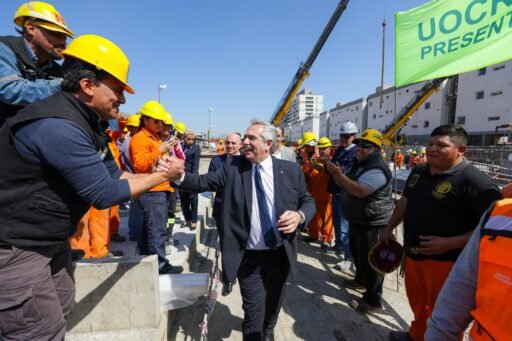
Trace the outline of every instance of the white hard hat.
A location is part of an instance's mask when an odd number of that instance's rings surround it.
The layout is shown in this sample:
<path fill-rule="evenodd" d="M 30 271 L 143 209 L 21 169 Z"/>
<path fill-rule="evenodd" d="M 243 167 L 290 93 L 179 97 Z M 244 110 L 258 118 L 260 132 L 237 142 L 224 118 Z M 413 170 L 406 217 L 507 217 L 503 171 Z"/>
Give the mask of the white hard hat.
<path fill-rule="evenodd" d="M 342 124 L 340 129 L 338 133 L 341 134 L 357 134 L 359 131 L 357 127 L 354 123 L 350 121 L 347 121 Z"/>

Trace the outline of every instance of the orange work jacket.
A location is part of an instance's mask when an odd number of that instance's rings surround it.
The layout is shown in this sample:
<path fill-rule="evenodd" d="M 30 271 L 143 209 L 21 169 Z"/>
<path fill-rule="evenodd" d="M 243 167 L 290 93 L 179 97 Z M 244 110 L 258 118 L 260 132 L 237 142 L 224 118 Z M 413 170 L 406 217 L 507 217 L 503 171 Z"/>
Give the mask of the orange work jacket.
<path fill-rule="evenodd" d="M 480 241 L 480 249 L 476 297 L 476 308 L 470 313 L 475 320 L 469 336 L 475 340 L 509 340 L 512 320 L 512 307 L 510 303 L 512 299 L 512 258 L 509 253 L 512 248 L 512 199 L 503 199 L 496 203 L 482 231 L 482 237 Z"/>
<path fill-rule="evenodd" d="M 329 173 L 319 162 L 316 168 L 311 167 L 304 172 L 307 183 L 308 190 L 313 197 L 316 202 L 331 202 L 331 194 L 329 194 L 327 190 L 329 175 Z"/>
<path fill-rule="evenodd" d="M 160 137 L 149 132 L 146 128 L 142 128 L 139 132 L 134 135 L 130 141 L 129 149 L 130 155 L 135 173 L 150 173 L 154 164 L 162 155 L 168 154 L 159 152 L 159 147 L 162 143 Z M 149 192 L 167 191 L 174 192 L 168 181 L 163 183 L 152 188 Z"/>

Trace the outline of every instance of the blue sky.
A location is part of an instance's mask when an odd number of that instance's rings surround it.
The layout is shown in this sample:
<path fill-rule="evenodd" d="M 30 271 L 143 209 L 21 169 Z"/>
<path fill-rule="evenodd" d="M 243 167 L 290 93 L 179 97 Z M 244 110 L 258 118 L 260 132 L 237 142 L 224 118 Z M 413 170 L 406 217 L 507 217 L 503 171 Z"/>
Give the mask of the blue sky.
<path fill-rule="evenodd" d="M 135 113 L 145 101 L 158 98 L 158 84 L 165 83 L 168 87 L 161 91 L 161 103 L 173 114 L 175 121 L 184 121 L 187 127 L 199 132 L 208 130 L 208 107 L 214 107 L 211 117 L 212 135 L 222 135 L 234 131 L 244 132 L 251 118 L 268 120 L 296 71 L 301 61 L 305 61 L 337 5 L 339 0 L 261 0 L 257 1 L 237 0 L 90 0 L 86 1 L 56 0 L 51 2 L 62 14 L 76 35 L 97 34 L 106 37 L 121 47 L 131 61 L 129 82 L 136 91 L 136 95 L 127 95 L 127 103 L 121 108 L 124 113 Z M 407 10 L 428 2 L 427 0 L 352 0 L 313 65 L 310 76 L 302 86 L 324 96 L 324 109 L 331 109 L 338 102 L 346 102 L 371 94 L 380 83 L 381 51 L 381 25 L 383 17 L 387 19 L 385 84 L 394 84 L 394 12 Z M 1 35 L 15 34 L 12 18 L 21 1 L 3 1 L 0 13 Z"/>

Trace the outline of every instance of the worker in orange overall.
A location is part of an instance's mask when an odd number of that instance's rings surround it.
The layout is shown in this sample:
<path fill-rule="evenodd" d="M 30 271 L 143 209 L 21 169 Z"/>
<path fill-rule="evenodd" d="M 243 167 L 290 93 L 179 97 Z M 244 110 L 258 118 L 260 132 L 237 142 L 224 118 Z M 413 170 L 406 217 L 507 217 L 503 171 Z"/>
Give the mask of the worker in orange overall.
<path fill-rule="evenodd" d="M 420 162 L 420 158 L 418 155 L 417 150 L 416 152 L 415 150 L 411 152 L 411 156 L 409 162 L 409 166 L 412 171 Z"/>
<path fill-rule="evenodd" d="M 121 170 L 125 170 L 125 168 L 121 161 L 121 157 L 119 149 L 117 145 L 117 141 L 121 135 L 121 133 L 124 129 L 126 125 L 126 119 L 119 117 L 117 121 L 118 121 L 118 129 L 112 129 L 108 132 L 111 139 L 108 143 L 108 146 L 113 156 L 116 163 Z M 114 242 L 123 242 L 127 239 L 125 237 L 119 234 L 120 221 L 119 210 L 119 205 L 114 205 L 109 210 L 109 228 L 110 240 Z"/>
<path fill-rule="evenodd" d="M 126 238 L 118 234 L 120 219 L 118 212 L 119 204 L 109 208 L 100 210 L 93 207 L 84 215 L 78 224 L 76 232 L 69 240 L 72 249 L 77 250 L 82 250 L 84 254 L 83 258 L 101 258 L 109 256 L 123 256 L 122 250 L 115 250 L 110 252 L 109 248 L 111 240 L 118 242 L 124 242 Z M 110 153 L 121 170 L 120 154 L 116 144 L 116 140 L 120 135 L 119 131 L 112 129 L 107 129 L 106 131 L 110 137 L 109 142 L 107 143 Z M 118 124 L 123 125 L 124 121 L 121 119 Z"/>
<path fill-rule="evenodd" d="M 426 149 L 422 149 L 420 159 L 419 164 L 427 163 Z"/>
<path fill-rule="evenodd" d="M 217 144 L 217 154 L 219 155 L 223 155 L 225 153 L 225 149 L 224 140 L 220 139 Z"/>
<path fill-rule="evenodd" d="M 397 169 L 401 169 L 404 163 L 404 156 L 399 149 L 398 151 L 397 149 L 395 156 L 394 163 L 394 168 Z"/>
<path fill-rule="evenodd" d="M 317 145 L 319 152 L 319 157 L 310 161 L 309 167 L 305 172 L 305 176 L 308 186 L 308 190 L 314 198 L 316 206 L 316 213 L 312 220 L 308 223 L 308 230 L 309 238 L 306 238 L 305 241 L 314 241 L 319 240 L 320 234 L 322 239 L 322 249 L 325 250 L 330 247 L 333 237 L 332 213 L 331 204 L 331 194 L 329 194 L 327 189 L 329 177 L 329 173 L 325 168 L 325 162 L 331 159 L 331 152 L 332 142 L 326 137 L 321 137 Z"/>
<path fill-rule="evenodd" d="M 316 150 L 317 139 L 316 135 L 312 132 L 304 132 L 302 139 L 301 147 L 303 151 L 301 155 L 302 160 L 301 164 L 304 172 L 310 168 L 310 162 L 314 159 L 318 158 L 318 154 Z"/>
<path fill-rule="evenodd" d="M 166 256 L 165 244 L 167 235 L 168 206 L 170 193 L 174 190 L 167 181 L 154 187 L 135 200 L 141 209 L 143 217 L 143 225 L 138 240 L 137 249 L 141 255 L 158 255 L 159 274 L 174 274 L 183 272 L 183 267 L 173 267 L 169 262 Z M 167 119 L 167 112 L 163 106 L 156 101 L 149 101 L 144 104 L 139 112 L 141 114 L 140 131 L 133 136 L 130 142 L 129 151 L 134 171 L 138 174 L 149 173 L 161 157 L 169 154 L 179 141 L 174 138 L 166 141 L 161 140 L 160 134 Z"/>

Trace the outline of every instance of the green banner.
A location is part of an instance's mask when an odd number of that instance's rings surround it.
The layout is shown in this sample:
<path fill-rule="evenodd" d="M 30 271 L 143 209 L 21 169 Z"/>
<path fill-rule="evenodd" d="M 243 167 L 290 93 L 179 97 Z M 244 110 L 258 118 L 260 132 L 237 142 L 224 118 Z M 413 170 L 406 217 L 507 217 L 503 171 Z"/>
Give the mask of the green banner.
<path fill-rule="evenodd" d="M 400 86 L 419 81 L 433 79 L 469 71 L 505 61 L 512 58 L 512 0 L 435 0 L 406 12 L 395 13 L 396 50 L 395 71 L 395 85 Z"/>

